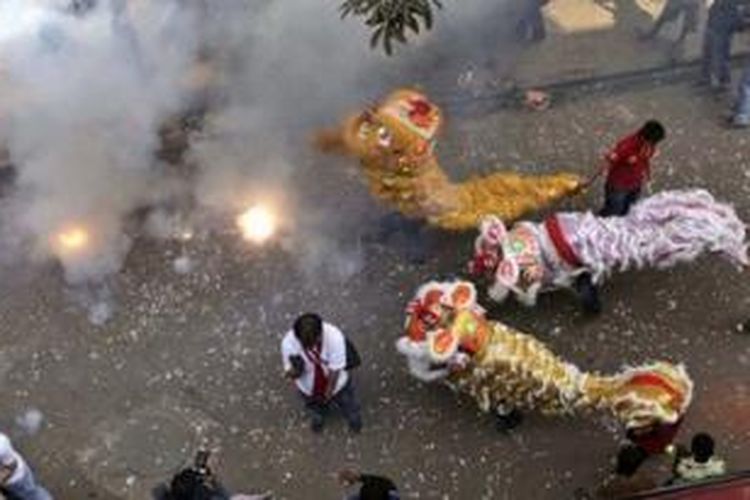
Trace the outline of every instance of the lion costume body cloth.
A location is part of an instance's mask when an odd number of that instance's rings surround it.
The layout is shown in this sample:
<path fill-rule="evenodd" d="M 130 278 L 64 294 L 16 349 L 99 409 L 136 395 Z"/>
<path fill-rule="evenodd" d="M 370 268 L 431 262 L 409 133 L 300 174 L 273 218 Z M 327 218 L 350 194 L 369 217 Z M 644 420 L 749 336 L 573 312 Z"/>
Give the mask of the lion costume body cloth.
<path fill-rule="evenodd" d="M 483 309 L 477 305 L 475 287 L 469 282 L 458 281 L 449 283 L 431 282 L 423 285 L 407 308 L 406 334 L 397 341 L 397 350 L 407 357 L 411 374 L 423 381 L 443 381 L 456 390 L 472 397 L 483 411 L 495 411 L 503 415 L 512 409 L 536 410 L 548 415 L 567 415 L 597 411 L 608 412 L 628 430 L 638 430 L 657 425 L 673 424 L 683 417 L 691 401 L 693 384 L 683 366 L 662 361 L 626 368 L 612 376 L 583 371 L 573 364 L 562 360 L 545 345 L 531 336 L 517 331 L 499 322 L 487 320 Z"/>
<path fill-rule="evenodd" d="M 508 172 L 501 172 L 456 183 L 450 180 L 439 164 L 435 152 L 436 138 L 443 121 L 441 110 L 422 94 L 412 90 L 401 89 L 394 92 L 374 108 L 349 119 L 339 129 L 320 133 L 318 143 L 323 150 L 344 152 L 358 158 L 372 194 L 381 201 L 408 217 L 424 219 L 430 224 L 447 230 L 466 230 L 476 226 L 484 215 L 494 214 L 505 221 L 511 221 L 543 207 L 576 191 L 582 185 L 579 176 L 567 173 L 544 175 L 524 175 Z"/>
<path fill-rule="evenodd" d="M 599 283 L 614 270 L 624 271 L 629 268 L 654 267 L 660 269 L 670 268 L 682 262 L 692 262 L 704 253 L 717 253 L 741 269 L 748 264 L 745 225 L 730 205 L 719 203 L 705 189 L 663 191 L 637 203 L 626 216 L 603 218 L 588 212 L 571 212 L 554 214 L 541 223 L 525 221 L 518 222 L 508 231 L 499 217 L 488 217 L 483 220 L 475 244 L 474 258 L 469 267 L 473 274 L 490 277 L 489 296 L 498 302 L 503 300 L 512 292 L 523 304 L 534 305 L 539 292 L 571 286 L 577 276 L 583 273 L 590 274 L 594 283 Z"/>

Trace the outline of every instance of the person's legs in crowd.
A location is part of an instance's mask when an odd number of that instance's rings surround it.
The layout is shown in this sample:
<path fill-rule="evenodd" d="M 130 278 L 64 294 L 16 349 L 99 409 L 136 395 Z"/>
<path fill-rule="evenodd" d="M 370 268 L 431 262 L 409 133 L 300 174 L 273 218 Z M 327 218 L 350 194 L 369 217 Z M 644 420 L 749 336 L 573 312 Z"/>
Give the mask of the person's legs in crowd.
<path fill-rule="evenodd" d="M 716 89 L 722 91 L 728 90 L 731 82 L 731 67 L 730 69 L 732 35 L 728 30 L 724 30 L 717 39 L 715 49 L 716 53 L 715 57 L 716 71 Z"/>
<path fill-rule="evenodd" d="M 701 66 L 700 77 L 697 84 L 701 86 L 709 86 L 712 82 L 714 70 L 715 42 L 716 37 L 714 31 L 708 27 L 704 34 L 702 47 Z"/>
<path fill-rule="evenodd" d="M 546 37 L 546 29 L 541 8 L 538 7 L 530 10 L 528 14 L 529 18 L 528 23 L 529 24 L 531 41 L 535 42 L 544 40 Z"/>
<path fill-rule="evenodd" d="M 347 383 L 332 399 L 341 410 L 349 425 L 350 431 L 357 433 L 361 431 L 363 425 L 361 415 L 361 409 L 357 397 L 353 381 L 350 379 Z"/>
<path fill-rule="evenodd" d="M 673 0 L 668 0 L 663 9 L 653 24 L 650 29 L 640 34 L 640 38 L 643 40 L 647 40 L 655 38 L 659 31 L 660 31 L 664 24 L 674 21 L 679 15 L 679 10 L 675 9 Z"/>
<path fill-rule="evenodd" d="M 530 41 L 534 42 L 543 40 L 546 36 L 546 29 L 541 9 L 542 5 L 538 0 L 524 0 L 523 10 L 520 18 L 516 25 L 515 33 L 517 41 L 525 43 Z"/>
<path fill-rule="evenodd" d="M 745 128 L 750 127 L 750 64 L 744 70 L 738 88 L 738 94 L 733 116 L 732 115 L 731 121 L 732 125 L 739 128 Z"/>
<path fill-rule="evenodd" d="M 697 31 L 699 20 L 699 8 L 697 4 L 687 6 L 682 9 L 682 21 L 680 31 L 678 36 L 673 43 L 673 48 L 681 48 L 688 34 Z"/>

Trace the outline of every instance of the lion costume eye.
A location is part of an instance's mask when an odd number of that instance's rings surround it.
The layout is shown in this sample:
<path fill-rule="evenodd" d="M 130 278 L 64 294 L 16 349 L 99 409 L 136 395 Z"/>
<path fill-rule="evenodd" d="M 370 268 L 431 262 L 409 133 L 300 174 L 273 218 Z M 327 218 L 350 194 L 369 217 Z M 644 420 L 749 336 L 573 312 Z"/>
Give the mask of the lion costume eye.
<path fill-rule="evenodd" d="M 378 130 L 378 144 L 385 148 L 389 148 L 392 142 L 392 137 L 390 131 L 385 127 L 380 127 Z"/>
<path fill-rule="evenodd" d="M 371 131 L 371 126 L 369 122 L 365 121 L 363 121 L 360 125 L 358 131 L 358 136 L 360 140 L 365 140 L 369 135 Z"/>

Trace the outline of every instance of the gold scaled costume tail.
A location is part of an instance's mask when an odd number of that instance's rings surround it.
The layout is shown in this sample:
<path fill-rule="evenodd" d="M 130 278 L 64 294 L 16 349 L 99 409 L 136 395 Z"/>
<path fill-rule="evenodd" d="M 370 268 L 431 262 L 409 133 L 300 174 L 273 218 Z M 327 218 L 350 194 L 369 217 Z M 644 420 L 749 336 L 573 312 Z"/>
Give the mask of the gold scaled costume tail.
<path fill-rule="evenodd" d="M 581 186 L 581 178 L 575 174 L 529 175 L 501 172 L 484 177 L 473 178 L 461 183 L 453 183 L 439 164 L 435 151 L 436 138 L 443 121 L 441 110 L 422 94 L 412 90 L 401 89 L 390 94 L 382 103 L 351 118 L 338 130 L 318 133 L 317 145 L 324 151 L 349 153 L 359 159 L 371 192 L 374 196 L 407 216 L 426 219 L 431 225 L 450 230 L 466 230 L 475 228 L 483 216 L 493 214 L 505 221 L 512 221 L 528 213 L 536 211 L 576 191 Z"/>
<path fill-rule="evenodd" d="M 475 224 L 488 214 L 494 214 L 505 221 L 517 220 L 526 214 L 536 212 L 553 202 L 574 193 L 581 186 L 581 180 L 577 175 L 566 173 L 534 176 L 500 172 L 484 177 L 476 177 L 456 185 L 455 195 L 457 208 L 429 218 L 430 223 L 445 229 L 464 230 Z"/>

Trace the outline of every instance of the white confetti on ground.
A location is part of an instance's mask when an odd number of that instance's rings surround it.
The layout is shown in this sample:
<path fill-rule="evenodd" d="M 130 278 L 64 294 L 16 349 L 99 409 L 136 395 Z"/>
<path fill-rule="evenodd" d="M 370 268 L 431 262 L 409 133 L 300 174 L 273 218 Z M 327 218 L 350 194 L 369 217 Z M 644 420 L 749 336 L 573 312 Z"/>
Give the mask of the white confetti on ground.
<path fill-rule="evenodd" d="M 88 318 L 91 323 L 97 326 L 102 326 L 113 317 L 113 307 L 107 302 L 98 302 L 90 306 L 88 314 Z"/>
<path fill-rule="evenodd" d="M 44 417 L 41 411 L 35 408 L 31 408 L 21 415 L 18 415 L 15 420 L 17 426 L 23 430 L 23 432 L 29 435 L 34 435 L 40 430 Z"/>
<path fill-rule="evenodd" d="M 193 262 L 187 255 L 183 255 L 173 261 L 173 270 L 179 274 L 186 274 L 193 270 Z"/>

